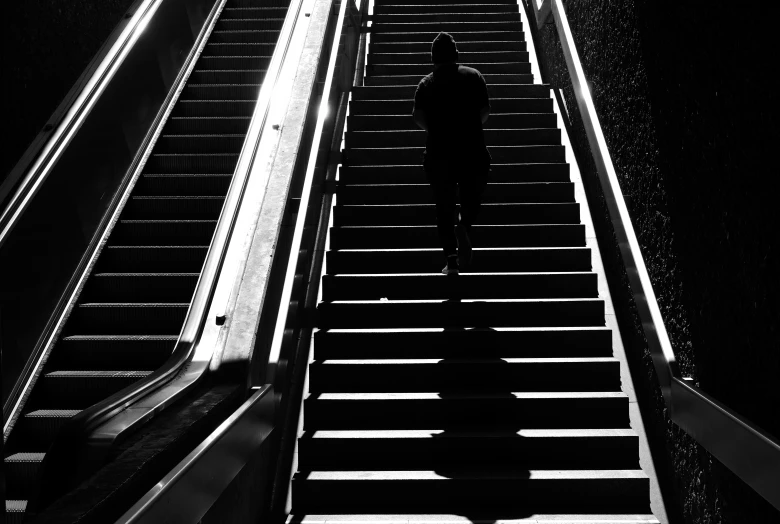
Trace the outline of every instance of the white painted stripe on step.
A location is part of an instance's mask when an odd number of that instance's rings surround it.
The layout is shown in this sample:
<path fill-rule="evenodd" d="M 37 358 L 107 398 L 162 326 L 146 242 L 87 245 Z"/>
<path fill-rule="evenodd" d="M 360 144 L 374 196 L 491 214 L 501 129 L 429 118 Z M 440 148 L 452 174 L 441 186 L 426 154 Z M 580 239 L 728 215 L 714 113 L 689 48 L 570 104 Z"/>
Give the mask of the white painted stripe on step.
<path fill-rule="evenodd" d="M 475 431 L 432 429 L 430 430 L 346 430 L 342 431 L 334 430 L 318 430 L 306 433 L 307 438 L 320 439 L 413 439 L 440 438 L 458 438 L 489 437 L 494 436 L 500 438 L 507 437 L 508 434 L 489 430 L 483 431 Z M 512 433 L 521 437 L 532 438 L 613 437 L 631 437 L 637 435 L 633 429 L 619 429 L 609 428 L 605 429 L 521 429 Z"/>
<path fill-rule="evenodd" d="M 413 365 L 436 364 L 444 362 L 445 364 L 466 364 L 470 365 L 479 364 L 498 364 L 498 360 L 511 364 L 537 364 L 584 363 L 617 362 L 614 357 L 580 357 L 562 358 L 558 357 L 552 358 L 503 358 L 483 359 L 477 358 L 467 358 L 457 359 L 453 358 L 441 359 L 350 359 L 338 360 L 340 359 L 318 361 L 320 365 Z"/>
<path fill-rule="evenodd" d="M 506 399 L 509 394 L 520 400 L 549 399 L 592 399 L 615 398 L 627 398 L 627 394 L 620 392 L 609 392 L 510 392 L 493 395 L 488 393 L 458 394 L 447 394 L 446 400 L 450 401 L 457 400 L 482 400 L 489 401 Z M 388 392 L 390 393 L 322 393 L 310 394 L 309 398 L 320 400 L 363 401 L 416 400 L 435 400 L 440 401 L 444 400 L 439 393 L 423 392 L 408 392 L 400 393 Z"/>
<path fill-rule="evenodd" d="M 316 331 L 332 333 L 440 333 L 453 330 L 442 328 L 357 328 L 351 329 L 341 328 L 327 329 L 315 328 Z M 604 326 L 583 326 L 579 327 L 567 326 L 557 326 L 552 327 L 493 327 L 488 330 L 492 332 L 547 332 L 554 331 L 558 332 L 599 331 L 610 331 L 610 329 Z M 470 326 L 462 326 L 462 331 L 477 331 L 486 329 Z"/>
<path fill-rule="evenodd" d="M 478 480 L 496 479 L 517 480 L 521 481 L 532 480 L 549 480 L 580 479 L 584 480 L 603 479 L 644 479 L 648 476 L 641 470 L 531 470 L 526 474 L 519 475 L 512 472 L 487 471 L 475 472 L 464 471 L 455 478 L 449 477 L 431 470 L 389 471 L 313 471 L 306 473 L 305 480 L 310 481 L 393 481 L 397 480 L 412 481 L 420 481 L 439 480 L 452 482 L 470 479 Z"/>
<path fill-rule="evenodd" d="M 584 303 L 603 303 L 603 299 L 597 298 L 571 298 L 549 299 L 544 298 L 524 299 L 480 299 L 464 299 L 456 301 L 458 304 L 475 303 L 510 303 L 514 304 L 525 303 L 573 303 L 577 302 Z M 328 304 L 347 304 L 351 305 L 362 304 L 370 305 L 377 304 L 446 304 L 451 302 L 447 299 L 442 299 L 438 300 L 342 300 L 326 302 Z"/>

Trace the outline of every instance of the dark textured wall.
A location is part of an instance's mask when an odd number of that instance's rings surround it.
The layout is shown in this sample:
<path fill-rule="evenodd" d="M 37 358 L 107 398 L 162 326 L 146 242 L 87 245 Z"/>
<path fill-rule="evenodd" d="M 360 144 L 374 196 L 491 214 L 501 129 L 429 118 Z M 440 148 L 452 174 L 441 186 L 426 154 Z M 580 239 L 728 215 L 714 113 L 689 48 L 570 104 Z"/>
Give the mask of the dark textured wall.
<path fill-rule="evenodd" d="M 778 144 L 776 86 L 768 79 L 777 60 L 770 19 L 750 10 L 738 12 L 716 3 L 635 1 L 567 0 L 566 10 L 607 142 L 677 358 L 685 375 L 694 377 L 698 386 L 775 435 L 780 435 L 780 390 L 776 382 L 780 367 L 780 283 L 778 259 L 780 215 L 772 183 L 779 170 L 770 160 Z M 617 309 L 623 308 L 621 325 L 665 494 L 672 506 L 670 518 L 692 523 L 780 523 L 780 514 L 672 423 L 667 417 L 621 265 L 554 25 L 547 25 L 536 33 L 544 79 L 562 90 L 572 125 L 572 138 L 586 184 Z"/>
<path fill-rule="evenodd" d="M 3 86 L 2 111 L 5 129 L 0 170 L 1 183 L 42 128 L 130 6 L 134 0 L 23 0 L 5 3 L 3 12 L 2 82 Z"/>

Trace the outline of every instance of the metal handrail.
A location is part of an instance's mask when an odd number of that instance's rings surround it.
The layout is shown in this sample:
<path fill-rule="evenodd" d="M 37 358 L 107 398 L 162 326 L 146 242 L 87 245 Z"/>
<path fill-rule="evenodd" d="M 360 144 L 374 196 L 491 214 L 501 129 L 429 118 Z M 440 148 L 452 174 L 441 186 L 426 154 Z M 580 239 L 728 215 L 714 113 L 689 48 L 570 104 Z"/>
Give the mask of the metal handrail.
<path fill-rule="evenodd" d="M 65 150 L 80 128 L 83 122 L 106 88 L 161 4 L 164 0 L 145 0 L 138 7 L 135 15 L 130 17 L 129 21 L 83 88 L 38 154 L 32 165 L 25 174 L 0 214 L 0 247 L 3 245 L 9 234 L 42 185 Z M 16 176 L 12 173 L 6 183 L 11 184 Z"/>
<path fill-rule="evenodd" d="M 545 23 L 551 15 L 554 19 L 576 99 L 624 264 L 664 399 L 672 420 L 776 508 L 780 510 L 780 440 L 745 419 L 695 386 L 692 380 L 682 376 L 674 354 L 641 252 L 598 118 L 565 12 L 562 0 L 527 0 L 538 26 Z"/>

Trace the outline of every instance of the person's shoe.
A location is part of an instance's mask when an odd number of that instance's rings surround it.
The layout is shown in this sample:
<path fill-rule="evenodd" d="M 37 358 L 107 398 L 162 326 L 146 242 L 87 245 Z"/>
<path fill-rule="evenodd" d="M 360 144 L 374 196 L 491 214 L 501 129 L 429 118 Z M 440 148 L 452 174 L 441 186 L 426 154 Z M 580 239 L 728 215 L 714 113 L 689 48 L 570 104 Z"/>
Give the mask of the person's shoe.
<path fill-rule="evenodd" d="M 465 228 L 461 223 L 456 226 L 456 235 L 458 246 L 458 261 L 461 266 L 465 267 L 471 264 L 473 256 L 472 244 L 468 234 Z"/>
<path fill-rule="evenodd" d="M 443 268 L 442 273 L 446 275 L 455 275 L 459 274 L 459 268 L 458 259 L 457 255 L 447 256 L 447 265 Z"/>

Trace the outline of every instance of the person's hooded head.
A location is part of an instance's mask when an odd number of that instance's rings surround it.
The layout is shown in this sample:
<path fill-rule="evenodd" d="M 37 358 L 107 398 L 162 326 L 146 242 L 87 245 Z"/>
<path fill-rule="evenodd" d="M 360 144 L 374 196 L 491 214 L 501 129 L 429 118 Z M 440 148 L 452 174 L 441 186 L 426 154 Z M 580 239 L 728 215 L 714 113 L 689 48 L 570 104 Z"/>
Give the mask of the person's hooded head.
<path fill-rule="evenodd" d="M 434 64 L 444 64 L 457 62 L 458 56 L 458 50 L 453 37 L 449 34 L 445 32 L 440 32 L 434 40 L 431 49 L 431 59 Z"/>

